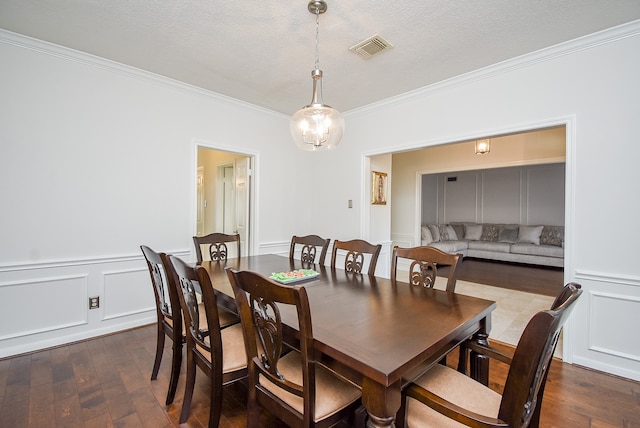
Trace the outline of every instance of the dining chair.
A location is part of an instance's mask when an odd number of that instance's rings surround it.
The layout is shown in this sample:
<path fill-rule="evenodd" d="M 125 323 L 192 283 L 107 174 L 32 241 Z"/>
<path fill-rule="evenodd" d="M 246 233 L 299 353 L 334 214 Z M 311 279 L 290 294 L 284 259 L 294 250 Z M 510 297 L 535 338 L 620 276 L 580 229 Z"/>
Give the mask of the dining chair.
<path fill-rule="evenodd" d="M 268 411 L 291 427 L 329 427 L 348 417 L 351 426 L 361 402 L 360 389 L 322 366 L 315 360 L 314 341 L 310 308 L 306 289 L 299 285 L 281 285 L 257 273 L 249 271 L 238 271 L 228 268 L 227 272 L 238 304 L 244 333 L 246 351 L 249 362 L 248 373 L 249 385 L 247 410 L 248 426 L 259 427 L 260 406 Z M 283 333 L 284 327 L 280 311 L 294 308 L 297 315 L 299 350 L 290 349 L 284 342 Z"/>
<path fill-rule="evenodd" d="M 183 323 L 180 306 L 179 297 L 175 288 L 169 285 L 169 280 L 166 275 L 162 260 L 163 253 L 158 253 L 147 246 L 141 245 L 141 249 L 145 258 L 151 278 L 156 305 L 157 321 L 157 329 L 156 352 L 151 376 L 151 380 L 156 380 L 162 360 L 166 336 L 172 340 L 172 365 L 168 391 L 165 404 L 169 405 L 173 402 L 180 373 L 182 358 L 182 346 L 185 340 L 183 333 Z"/>
<path fill-rule="evenodd" d="M 360 239 L 355 239 L 348 241 L 343 241 L 335 240 L 332 252 L 331 263 L 331 268 L 336 268 L 336 260 L 338 251 L 342 252 L 346 252 L 345 259 L 344 270 L 348 272 L 358 273 L 362 273 L 365 261 L 365 254 L 370 255 L 368 275 L 374 276 L 377 262 L 382 246 L 381 244 L 375 245 Z"/>
<path fill-rule="evenodd" d="M 542 311 L 533 316 L 525 328 L 512 356 L 469 340 L 463 346 L 470 351 L 510 365 L 504 388 L 501 395 L 462 373 L 446 366 L 437 364 L 403 390 L 401 408 L 398 414 L 398 426 L 423 427 L 458 427 L 462 426 L 481 427 L 538 427 L 543 396 L 548 372 L 561 330 L 582 291 L 580 284 L 568 283 L 561 291 L 550 310 Z"/>
<path fill-rule="evenodd" d="M 294 235 L 291 240 L 289 256 L 290 261 L 295 260 L 296 248 L 297 244 L 301 246 L 300 255 L 300 259 L 303 264 L 315 264 L 318 248 L 320 249 L 320 253 L 317 264 L 324 266 L 330 239 L 324 239 L 317 235 L 310 235 L 299 237 Z"/>
<path fill-rule="evenodd" d="M 394 284 L 397 278 L 398 258 L 412 260 L 409 269 L 408 279 L 411 285 L 427 287 L 433 288 L 436 280 L 438 268 L 442 266 L 448 266 L 449 268 L 446 290 L 448 292 L 454 292 L 456 284 L 458 272 L 458 264 L 463 260 L 460 254 L 450 254 L 433 247 L 427 246 L 422 246 L 410 248 L 402 248 L 394 245 L 392 256 L 391 273 L 391 280 Z"/>
<path fill-rule="evenodd" d="M 196 367 L 200 368 L 209 379 L 209 389 L 208 393 L 210 400 L 209 427 L 218 427 L 222 406 L 223 387 L 247 377 L 247 359 L 244 345 L 242 324 L 235 324 L 224 328 L 220 327 L 216 296 L 207 271 L 202 266 L 192 267 L 177 257 L 164 255 L 165 263 L 174 279 L 186 325 L 187 370 L 184 397 L 179 422 L 184 424 L 189 418 L 196 377 Z M 200 289 L 202 303 L 198 304 L 197 289 Z"/>
<path fill-rule="evenodd" d="M 197 262 L 202 263 L 203 259 L 202 246 L 206 246 L 211 261 L 225 261 L 229 256 L 229 249 L 226 243 L 236 243 L 236 251 L 237 257 L 241 257 L 240 244 L 240 234 L 211 233 L 205 236 L 195 236 L 193 237 L 196 253 Z"/>

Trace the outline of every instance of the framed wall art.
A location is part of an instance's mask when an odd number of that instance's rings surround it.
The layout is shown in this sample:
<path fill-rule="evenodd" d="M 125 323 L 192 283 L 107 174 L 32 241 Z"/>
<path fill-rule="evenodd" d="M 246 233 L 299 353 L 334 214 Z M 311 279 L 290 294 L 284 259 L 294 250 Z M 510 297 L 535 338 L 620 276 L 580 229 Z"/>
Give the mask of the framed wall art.
<path fill-rule="evenodd" d="M 387 173 L 382 172 L 372 171 L 371 192 L 371 204 L 378 205 L 386 205 L 387 181 Z"/>

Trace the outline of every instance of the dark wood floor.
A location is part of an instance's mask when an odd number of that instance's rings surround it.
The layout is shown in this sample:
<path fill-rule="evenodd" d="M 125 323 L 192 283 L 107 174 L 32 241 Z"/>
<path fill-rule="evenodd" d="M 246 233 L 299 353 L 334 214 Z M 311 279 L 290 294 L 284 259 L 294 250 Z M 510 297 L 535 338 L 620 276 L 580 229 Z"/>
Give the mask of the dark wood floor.
<path fill-rule="evenodd" d="M 184 372 L 181 376 L 175 402 L 168 407 L 164 405 L 170 369 L 170 346 L 166 347 L 160 373 L 156 381 L 150 380 L 155 344 L 155 326 L 147 326 L 120 333 L 26 355 L 0 360 L 0 427 L 14 428 L 27 427 L 41 428 L 74 427 L 177 427 L 184 388 Z M 543 402 L 542 427 L 622 427 L 627 428 L 640 427 L 640 383 L 553 361 Z M 239 385 L 225 388 L 221 427 L 246 427 L 245 392 Z M 207 382 L 198 375 L 191 416 L 183 427 L 202 427 L 207 425 L 208 415 Z M 500 391 L 506 375 L 504 365 L 491 365 L 491 387 Z M 283 426 L 265 413 L 261 426 L 278 427 Z M 455 351 L 447 363 L 456 365 Z"/>
<path fill-rule="evenodd" d="M 0 360 L 0 428 L 115 427 L 177 427 L 184 389 L 184 372 L 181 376 L 175 401 L 170 407 L 164 405 L 170 371 L 171 348 L 168 340 L 158 380 L 151 381 L 150 377 L 155 349 L 155 325 L 51 349 Z M 552 365 L 543 402 L 542 427 L 640 428 L 640 383 L 569 365 L 556 360 Z M 562 287 L 563 275 L 561 269 L 547 269 L 466 259 L 463 263 L 459 279 L 553 295 Z M 232 385 L 226 389 L 220 427 L 246 427 L 245 391 L 242 386 Z M 206 427 L 209 413 L 206 380 L 198 373 L 190 420 L 183 427 Z M 498 363 L 491 366 L 490 377 L 491 387 L 500 392 L 506 377 L 506 367 Z M 279 427 L 283 425 L 263 411 L 262 427 Z M 447 360 L 453 367 L 456 363 L 456 351 Z"/>
<path fill-rule="evenodd" d="M 459 265 L 458 279 L 466 281 L 544 295 L 555 297 L 564 285 L 564 272 L 562 268 L 549 267 L 493 261 L 469 258 L 465 258 Z M 438 268 L 438 275 L 448 275 L 448 268 Z"/>

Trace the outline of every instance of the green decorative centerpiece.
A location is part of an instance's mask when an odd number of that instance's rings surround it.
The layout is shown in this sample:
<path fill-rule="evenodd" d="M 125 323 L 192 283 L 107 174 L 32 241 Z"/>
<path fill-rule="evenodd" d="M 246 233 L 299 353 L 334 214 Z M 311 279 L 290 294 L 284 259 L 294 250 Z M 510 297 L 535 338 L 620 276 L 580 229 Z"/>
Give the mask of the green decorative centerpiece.
<path fill-rule="evenodd" d="M 311 279 L 317 277 L 319 273 L 311 269 L 300 269 L 291 271 L 275 273 L 274 271 L 269 278 L 283 284 L 288 284 L 306 280 Z"/>

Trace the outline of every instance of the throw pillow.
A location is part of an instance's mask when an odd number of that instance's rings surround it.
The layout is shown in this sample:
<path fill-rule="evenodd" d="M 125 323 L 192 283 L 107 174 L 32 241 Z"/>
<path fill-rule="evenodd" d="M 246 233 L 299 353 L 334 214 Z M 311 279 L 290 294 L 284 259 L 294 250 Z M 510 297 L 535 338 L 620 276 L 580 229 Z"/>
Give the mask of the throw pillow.
<path fill-rule="evenodd" d="M 455 232 L 456 238 L 457 239 L 462 239 L 464 235 L 464 224 L 462 223 L 451 223 L 451 226 Z"/>
<path fill-rule="evenodd" d="M 537 245 L 541 244 L 540 243 L 540 237 L 543 227 L 544 226 L 520 226 L 519 232 L 519 236 L 518 243 L 529 243 Z"/>
<path fill-rule="evenodd" d="M 482 234 L 480 238 L 481 241 L 491 241 L 495 242 L 498 241 L 498 229 L 499 229 L 497 225 L 489 225 L 486 224 L 482 225 Z"/>
<path fill-rule="evenodd" d="M 431 242 L 439 242 L 441 239 L 438 225 L 433 224 L 429 224 L 428 227 L 431 233 L 433 241 Z"/>
<path fill-rule="evenodd" d="M 544 226 L 542 232 L 540 236 L 540 244 L 545 245 L 551 245 L 561 247 L 563 246 L 564 234 L 564 226 Z"/>
<path fill-rule="evenodd" d="M 433 242 L 433 238 L 429 228 L 427 227 L 429 226 L 422 226 L 421 229 L 421 235 L 422 245 L 427 245 L 432 242 Z"/>
<path fill-rule="evenodd" d="M 464 235 L 465 239 L 470 240 L 480 240 L 480 238 L 482 234 L 482 225 L 478 224 L 465 224 L 465 231 Z"/>
<path fill-rule="evenodd" d="M 458 239 L 456 234 L 455 231 L 452 226 L 448 225 L 439 225 L 440 241 L 451 241 L 456 240 Z"/>
<path fill-rule="evenodd" d="M 505 226 L 499 228 L 498 239 L 499 242 L 504 242 L 513 243 L 517 242 L 518 238 L 518 226 Z"/>

